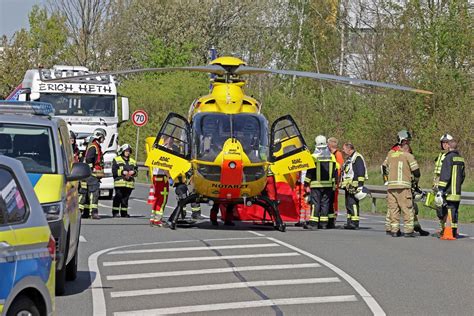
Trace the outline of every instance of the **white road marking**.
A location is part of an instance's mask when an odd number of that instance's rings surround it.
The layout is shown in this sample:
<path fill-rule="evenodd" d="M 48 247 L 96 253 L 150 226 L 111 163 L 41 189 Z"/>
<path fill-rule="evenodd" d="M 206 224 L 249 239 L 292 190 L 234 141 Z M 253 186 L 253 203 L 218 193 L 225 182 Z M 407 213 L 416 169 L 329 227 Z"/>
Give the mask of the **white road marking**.
<path fill-rule="evenodd" d="M 197 312 L 201 312 L 226 310 L 278 306 L 311 304 L 324 303 L 351 302 L 357 301 L 357 298 L 353 295 L 345 295 L 343 296 L 308 297 L 293 298 L 273 299 L 250 301 L 245 301 L 229 303 L 185 306 L 155 309 L 134 311 L 118 312 L 113 314 L 117 316 L 136 315 L 164 315 Z"/>
<path fill-rule="evenodd" d="M 93 304 L 93 315 L 106 315 L 106 309 L 105 298 L 103 289 L 101 279 L 100 271 L 98 265 L 98 258 L 103 254 L 110 251 L 127 247 L 142 246 L 152 244 L 180 243 L 193 242 L 199 242 L 199 240 L 182 240 L 184 241 L 179 241 L 157 242 L 151 243 L 133 244 L 131 245 L 114 247 L 98 251 L 89 256 L 88 260 L 88 264 L 90 276 L 90 280 L 93 280 L 90 287 L 92 292 Z"/>
<path fill-rule="evenodd" d="M 237 282 L 218 284 L 212 284 L 193 286 L 189 286 L 165 288 L 158 288 L 138 290 L 114 292 L 110 293 L 112 298 L 125 297 L 129 297 L 177 293 L 198 292 L 216 290 L 233 289 L 255 287 L 272 286 L 293 285 L 340 282 L 340 279 L 336 277 L 328 277 L 326 278 L 312 278 L 298 279 L 276 280 L 251 281 L 247 282 Z"/>
<path fill-rule="evenodd" d="M 87 241 L 84 236 L 80 235 L 79 238 L 79 242 L 87 242 Z"/>
<path fill-rule="evenodd" d="M 274 247 L 278 247 L 281 245 L 274 243 L 266 243 L 264 244 L 259 244 L 237 245 L 211 246 L 195 247 L 186 247 L 172 248 L 150 249 L 133 250 L 117 251 L 111 252 L 107 255 L 124 254 L 148 253 L 170 252 L 189 251 L 214 250 L 237 249 L 260 248 Z"/>
<path fill-rule="evenodd" d="M 296 252 L 291 252 L 287 253 L 277 253 L 261 254 L 239 255 L 220 256 L 198 257 L 189 257 L 157 259 L 139 260 L 124 261 L 108 262 L 104 262 L 102 266 L 119 266 L 128 265 L 149 264 L 160 263 L 183 262 L 208 261 L 217 260 L 238 259 L 259 258 L 280 257 L 299 256 L 300 254 Z"/>
<path fill-rule="evenodd" d="M 254 235 L 262 237 L 266 235 L 257 232 L 251 231 L 250 230 L 247 232 L 254 234 Z"/>
<path fill-rule="evenodd" d="M 286 247 L 310 258 L 327 267 L 332 270 L 348 282 L 364 300 L 372 312 L 376 316 L 385 316 L 386 314 L 381 307 L 368 291 L 357 281 L 352 277 L 341 269 L 337 267 L 329 262 L 319 257 L 308 252 L 298 248 L 292 245 L 271 237 L 268 237 L 268 240 L 270 240 L 280 244 Z"/>
<path fill-rule="evenodd" d="M 131 199 L 134 201 L 141 202 L 147 204 L 148 204 L 148 202 L 144 200 L 133 198 Z"/>
<path fill-rule="evenodd" d="M 321 267 L 321 265 L 317 263 L 307 263 L 305 264 L 294 264 L 272 265 L 249 266 L 235 267 L 223 268 L 219 268 L 196 270 L 197 269 L 189 270 L 157 272 L 133 274 L 115 275 L 107 276 L 107 280 L 113 281 L 118 280 L 125 280 L 134 279 L 149 278 L 170 277 L 174 276 L 197 275 L 211 274 L 224 273 L 239 272 L 248 271 L 283 270 L 288 269 L 293 270 L 293 269 L 316 268 Z"/>
<path fill-rule="evenodd" d="M 107 205 L 100 203 L 97 204 L 101 207 L 107 208 L 111 208 L 112 207 Z"/>

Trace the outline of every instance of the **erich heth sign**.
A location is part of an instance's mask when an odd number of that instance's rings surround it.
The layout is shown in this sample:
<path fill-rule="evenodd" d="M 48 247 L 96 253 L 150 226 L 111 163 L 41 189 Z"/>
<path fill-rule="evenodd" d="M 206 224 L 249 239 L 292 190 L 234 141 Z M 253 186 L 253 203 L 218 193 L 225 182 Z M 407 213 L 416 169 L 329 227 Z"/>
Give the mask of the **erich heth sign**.
<path fill-rule="evenodd" d="M 113 94 L 112 87 L 107 85 L 96 84 L 72 83 L 40 83 L 39 86 L 39 92 L 55 92 L 78 93 L 87 93 L 108 94 Z"/>

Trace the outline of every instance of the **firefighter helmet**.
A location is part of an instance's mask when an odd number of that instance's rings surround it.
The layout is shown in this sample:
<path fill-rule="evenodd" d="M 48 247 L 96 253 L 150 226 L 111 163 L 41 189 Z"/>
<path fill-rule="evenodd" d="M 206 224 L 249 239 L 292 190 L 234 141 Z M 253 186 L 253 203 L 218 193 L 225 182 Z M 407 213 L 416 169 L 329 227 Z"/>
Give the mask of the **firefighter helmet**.
<path fill-rule="evenodd" d="M 327 146 L 327 142 L 326 137 L 322 135 L 319 135 L 315 138 L 316 148 L 325 148 Z"/>
<path fill-rule="evenodd" d="M 370 194 L 370 192 L 366 187 L 362 187 L 362 188 L 357 190 L 356 194 L 353 196 L 359 201 L 363 200 L 366 196 Z"/>
<path fill-rule="evenodd" d="M 94 139 L 98 139 L 103 138 L 105 140 L 107 132 L 102 128 L 97 128 L 97 130 L 96 128 L 92 134 L 92 138 Z"/>
<path fill-rule="evenodd" d="M 132 147 L 128 144 L 123 144 L 119 149 L 118 154 L 119 152 L 119 156 L 120 155 L 124 152 L 128 150 L 130 153 L 131 155 L 132 151 Z"/>
<path fill-rule="evenodd" d="M 398 143 L 399 144 L 401 145 L 403 140 L 410 141 L 411 141 L 411 137 L 412 139 L 410 132 L 404 129 L 404 130 L 399 131 L 397 135 Z"/>
<path fill-rule="evenodd" d="M 450 134 L 446 133 L 447 134 L 443 134 L 440 139 L 440 147 L 443 151 L 443 143 L 451 141 L 454 139 Z"/>

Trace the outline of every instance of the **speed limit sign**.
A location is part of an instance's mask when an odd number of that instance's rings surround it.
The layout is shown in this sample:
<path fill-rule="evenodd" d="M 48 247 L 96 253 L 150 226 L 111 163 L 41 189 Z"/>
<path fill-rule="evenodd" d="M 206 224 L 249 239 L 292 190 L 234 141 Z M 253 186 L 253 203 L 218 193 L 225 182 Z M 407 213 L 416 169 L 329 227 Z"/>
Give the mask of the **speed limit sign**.
<path fill-rule="evenodd" d="M 132 115 L 132 121 L 134 125 L 138 127 L 142 127 L 147 124 L 148 120 L 148 114 L 143 110 L 136 110 Z"/>

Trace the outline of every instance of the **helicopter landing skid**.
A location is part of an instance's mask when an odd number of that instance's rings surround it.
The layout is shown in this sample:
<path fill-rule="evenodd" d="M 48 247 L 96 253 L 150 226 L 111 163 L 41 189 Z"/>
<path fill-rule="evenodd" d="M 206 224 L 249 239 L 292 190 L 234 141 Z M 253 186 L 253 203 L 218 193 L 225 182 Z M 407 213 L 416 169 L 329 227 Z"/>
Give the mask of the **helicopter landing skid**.
<path fill-rule="evenodd" d="M 178 204 L 171 215 L 166 223 L 170 229 L 175 230 L 177 226 L 184 221 L 185 225 L 189 225 L 189 221 L 185 221 L 186 213 L 185 209 L 186 205 L 195 202 L 204 202 L 209 200 L 202 201 L 201 196 L 197 194 L 193 194 L 178 200 Z M 275 229 L 285 233 L 286 229 L 286 224 L 282 220 L 279 212 L 277 206 L 277 202 L 272 200 L 265 196 L 257 196 L 249 200 L 254 204 L 261 206 L 265 210 L 264 217 L 267 211 L 270 216 L 270 218 L 273 222 L 273 225 Z M 244 203 L 243 199 L 241 202 L 231 202 L 235 205 Z M 228 204 L 228 201 L 217 201 L 217 203 Z"/>

